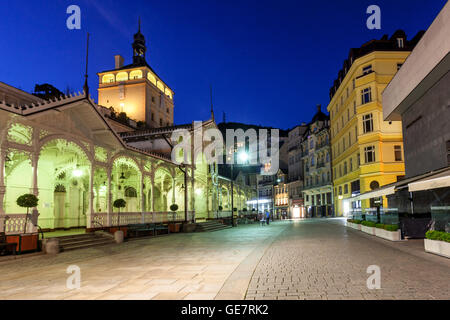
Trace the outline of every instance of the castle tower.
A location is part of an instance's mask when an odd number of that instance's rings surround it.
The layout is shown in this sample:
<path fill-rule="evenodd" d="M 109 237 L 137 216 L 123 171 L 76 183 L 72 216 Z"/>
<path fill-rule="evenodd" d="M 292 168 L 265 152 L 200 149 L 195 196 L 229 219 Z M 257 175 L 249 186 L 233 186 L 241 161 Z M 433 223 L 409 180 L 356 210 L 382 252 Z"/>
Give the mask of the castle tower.
<path fill-rule="evenodd" d="M 145 122 L 148 127 L 155 128 L 169 126 L 173 125 L 174 114 L 173 91 L 156 73 L 146 61 L 146 56 L 147 48 L 145 38 L 141 31 L 141 25 L 139 20 L 139 27 L 138 31 L 134 36 L 134 42 L 132 43 L 133 55 L 133 63 L 125 66 L 123 56 L 115 55 L 115 69 L 98 72 L 99 80 L 98 97 L 100 105 L 107 108 L 113 107 L 116 113 L 125 112 L 128 117 L 133 120 Z"/>

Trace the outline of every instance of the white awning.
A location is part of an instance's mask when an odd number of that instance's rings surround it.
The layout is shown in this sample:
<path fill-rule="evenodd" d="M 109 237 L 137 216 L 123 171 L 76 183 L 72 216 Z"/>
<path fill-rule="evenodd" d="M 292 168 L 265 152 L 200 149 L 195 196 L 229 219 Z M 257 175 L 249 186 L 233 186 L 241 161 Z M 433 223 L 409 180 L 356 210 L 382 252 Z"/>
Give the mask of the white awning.
<path fill-rule="evenodd" d="M 388 195 L 395 194 L 395 187 L 397 186 L 390 186 L 388 187 L 387 187 L 376 190 L 362 194 L 359 196 L 360 200 L 375 198 L 379 198 L 379 197 Z"/>
<path fill-rule="evenodd" d="M 411 192 L 427 190 L 442 188 L 446 187 L 450 187 L 450 170 L 449 170 L 442 173 L 436 175 L 421 179 L 421 180 L 408 184 L 409 190 Z"/>

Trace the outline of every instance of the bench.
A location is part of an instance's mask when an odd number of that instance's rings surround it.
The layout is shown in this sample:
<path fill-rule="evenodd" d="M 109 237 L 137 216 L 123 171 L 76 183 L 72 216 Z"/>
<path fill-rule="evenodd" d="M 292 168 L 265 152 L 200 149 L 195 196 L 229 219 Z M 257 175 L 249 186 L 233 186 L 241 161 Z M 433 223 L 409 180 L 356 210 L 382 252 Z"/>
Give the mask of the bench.
<path fill-rule="evenodd" d="M 146 224 L 134 224 L 128 225 L 128 234 L 134 234 L 135 237 L 138 237 L 140 233 L 151 232 L 154 237 L 158 234 L 158 231 L 164 231 L 168 234 L 170 233 L 168 225 L 160 224 L 148 223 Z"/>
<path fill-rule="evenodd" d="M 157 231 L 159 230 L 166 231 L 168 235 L 170 232 L 168 225 L 162 224 L 155 224 L 154 226 L 155 230 L 155 234 L 157 234 Z"/>
<path fill-rule="evenodd" d="M 140 233 L 147 232 L 152 232 L 153 235 L 155 235 L 155 228 L 151 225 L 153 224 L 130 224 L 132 225 L 128 225 L 127 231 L 129 235 L 134 234 L 135 237 L 138 237 Z"/>
<path fill-rule="evenodd" d="M 7 243 L 6 241 L 6 237 L 5 233 L 0 233 L 0 255 L 2 255 L 6 253 L 7 252 L 11 252 L 15 255 L 16 255 L 16 251 L 17 243 Z"/>

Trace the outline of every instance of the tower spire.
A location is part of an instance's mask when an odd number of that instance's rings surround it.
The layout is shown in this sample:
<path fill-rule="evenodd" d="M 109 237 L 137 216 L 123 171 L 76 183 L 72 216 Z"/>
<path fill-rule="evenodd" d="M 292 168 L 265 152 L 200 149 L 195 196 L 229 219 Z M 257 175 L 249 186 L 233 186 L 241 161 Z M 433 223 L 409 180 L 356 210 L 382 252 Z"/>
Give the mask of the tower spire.
<path fill-rule="evenodd" d="M 211 118 L 214 122 L 215 120 L 213 106 L 213 98 L 212 89 L 212 85 L 210 85 L 210 92 L 211 108 Z"/>
<path fill-rule="evenodd" d="M 138 32 L 141 32 L 141 19 L 139 16 L 138 21 Z"/>

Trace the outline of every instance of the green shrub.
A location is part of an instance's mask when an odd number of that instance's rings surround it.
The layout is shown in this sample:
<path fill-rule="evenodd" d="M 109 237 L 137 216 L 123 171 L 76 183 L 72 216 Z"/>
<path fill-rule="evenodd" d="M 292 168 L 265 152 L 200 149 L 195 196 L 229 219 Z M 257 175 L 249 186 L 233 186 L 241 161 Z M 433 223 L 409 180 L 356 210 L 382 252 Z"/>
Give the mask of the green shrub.
<path fill-rule="evenodd" d="M 385 229 L 385 225 L 383 224 L 376 224 L 376 226 L 375 227 L 379 229 Z"/>
<path fill-rule="evenodd" d="M 113 204 L 114 207 L 119 209 L 122 208 L 126 207 L 126 201 L 123 199 L 118 199 L 114 201 Z"/>
<path fill-rule="evenodd" d="M 384 225 L 384 229 L 388 231 L 394 232 L 398 230 L 399 228 L 399 226 L 397 225 Z"/>
<path fill-rule="evenodd" d="M 362 221 L 362 223 L 360 223 L 364 226 L 369 227 L 375 227 L 376 225 L 376 223 L 371 221 Z"/>
<path fill-rule="evenodd" d="M 430 240 L 442 241 L 446 242 L 450 242 L 450 233 L 438 231 L 428 231 L 426 234 L 426 238 Z"/>

